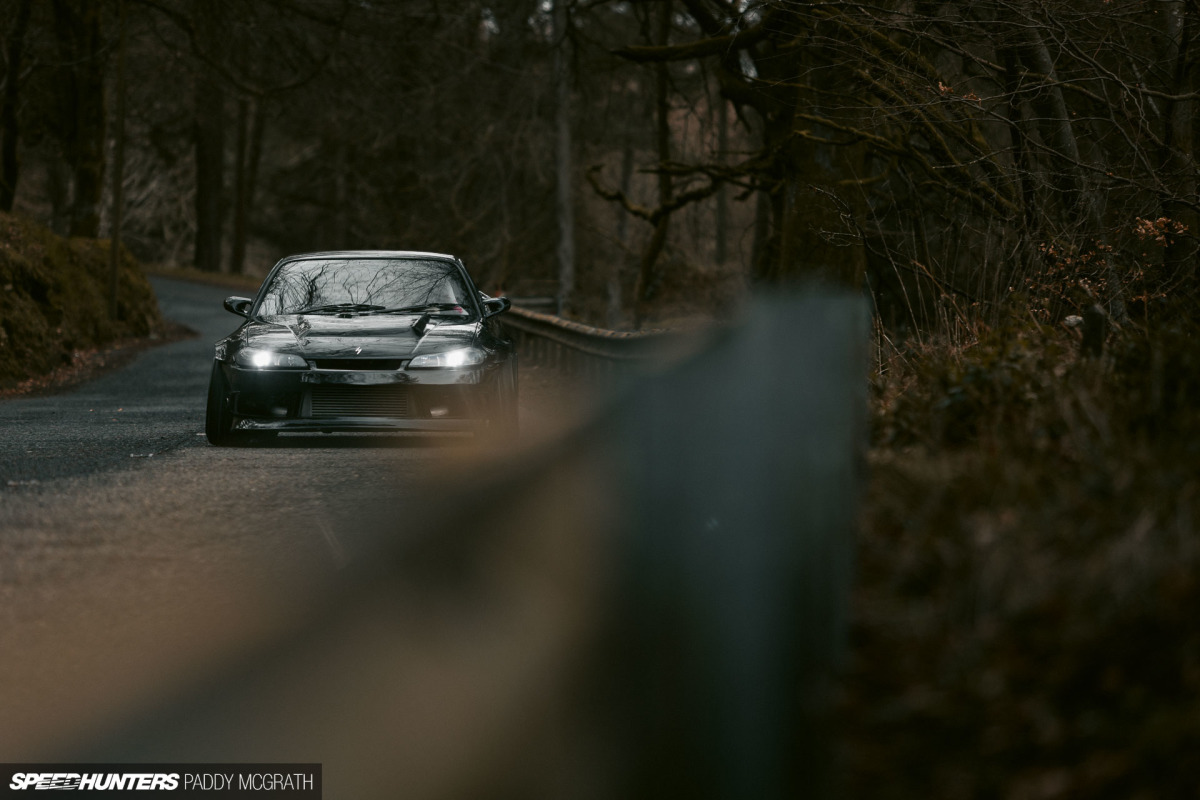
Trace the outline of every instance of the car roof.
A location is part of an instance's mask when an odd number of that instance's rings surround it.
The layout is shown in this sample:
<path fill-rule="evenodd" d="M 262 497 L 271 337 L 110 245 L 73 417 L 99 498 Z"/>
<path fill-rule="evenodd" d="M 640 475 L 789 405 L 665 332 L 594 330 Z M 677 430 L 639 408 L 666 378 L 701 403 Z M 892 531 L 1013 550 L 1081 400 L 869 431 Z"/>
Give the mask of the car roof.
<path fill-rule="evenodd" d="M 332 258 L 361 258 L 365 259 L 378 258 L 431 258 L 458 261 L 457 257 L 447 254 L 419 251 L 393 250 L 346 250 L 344 251 L 335 251 L 317 252 L 298 254 L 285 257 L 282 261 L 289 261 Z"/>

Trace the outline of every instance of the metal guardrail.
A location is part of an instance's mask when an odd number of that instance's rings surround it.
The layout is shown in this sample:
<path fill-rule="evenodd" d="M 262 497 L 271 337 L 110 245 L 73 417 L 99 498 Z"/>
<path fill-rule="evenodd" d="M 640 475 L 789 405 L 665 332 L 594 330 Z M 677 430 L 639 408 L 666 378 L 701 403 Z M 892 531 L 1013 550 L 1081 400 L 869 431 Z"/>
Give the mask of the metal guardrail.
<path fill-rule="evenodd" d="M 477 478 L 429 495 L 428 507 L 381 520 L 376 550 L 348 566 L 335 590 L 286 599 L 297 618 L 228 671 L 71 754 L 86 762 L 124 762 L 310 759 L 322 761 L 329 798 L 573 797 L 722 800 L 830 797 L 831 737 L 820 722 L 830 698 L 830 678 L 843 656 L 866 417 L 867 313 L 860 297 L 837 295 L 772 300 L 757 305 L 740 327 L 723 331 L 703 352 L 633 385 L 584 428 L 504 466 L 483 465 Z M 612 335 L 520 310 L 513 326 L 599 361 L 628 363 L 661 334 Z"/>
<path fill-rule="evenodd" d="M 587 379 L 602 380 L 626 373 L 640 365 L 661 360 L 681 350 L 696 335 L 676 330 L 656 329 L 640 331 L 614 331 L 594 327 L 552 315 L 514 306 L 504 318 L 504 324 L 514 337 L 520 354 L 523 359 Z"/>

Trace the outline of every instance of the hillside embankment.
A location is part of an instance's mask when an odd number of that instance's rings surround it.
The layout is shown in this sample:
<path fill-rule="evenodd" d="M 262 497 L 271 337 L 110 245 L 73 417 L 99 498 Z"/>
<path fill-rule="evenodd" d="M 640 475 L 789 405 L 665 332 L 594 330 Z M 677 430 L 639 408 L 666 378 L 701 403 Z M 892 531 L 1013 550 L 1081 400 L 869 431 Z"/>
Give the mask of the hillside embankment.
<path fill-rule="evenodd" d="M 62 237 L 23 216 L 0 213 L 0 392 L 19 389 L 48 375 L 102 362 L 105 348 L 128 347 L 130 339 L 153 340 L 167 333 L 152 289 L 135 258 L 122 251 L 118 280 L 117 319 L 109 317 L 110 241 Z"/>

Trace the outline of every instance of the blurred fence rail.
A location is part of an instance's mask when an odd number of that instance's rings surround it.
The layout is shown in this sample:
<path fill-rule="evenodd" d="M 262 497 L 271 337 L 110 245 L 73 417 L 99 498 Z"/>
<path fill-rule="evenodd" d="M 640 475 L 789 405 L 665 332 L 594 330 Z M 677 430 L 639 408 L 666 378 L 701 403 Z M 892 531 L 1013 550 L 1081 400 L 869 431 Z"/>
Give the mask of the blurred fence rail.
<path fill-rule="evenodd" d="M 645 366 L 671 353 L 688 340 L 688 334 L 675 330 L 615 331 L 596 328 L 559 317 L 515 306 L 504 316 L 504 324 L 513 336 L 522 358 L 574 375 L 599 379 L 625 374 L 639 366 Z"/>
<path fill-rule="evenodd" d="M 385 518 L 375 553 L 350 565 L 338 590 L 316 598 L 288 598 L 296 609 L 319 607 L 200 690 L 70 754 L 94 761 L 321 761 L 327 798 L 687 798 L 691 800 L 829 798 L 831 737 L 819 721 L 844 647 L 866 414 L 867 314 L 860 297 L 821 295 L 772 299 L 753 306 L 742 325 L 721 332 L 702 352 L 631 384 L 597 417 L 565 437 L 430 493 L 427 506 Z M 612 336 L 529 312 L 517 312 L 528 346 L 543 338 L 589 359 L 642 359 L 659 335 Z"/>

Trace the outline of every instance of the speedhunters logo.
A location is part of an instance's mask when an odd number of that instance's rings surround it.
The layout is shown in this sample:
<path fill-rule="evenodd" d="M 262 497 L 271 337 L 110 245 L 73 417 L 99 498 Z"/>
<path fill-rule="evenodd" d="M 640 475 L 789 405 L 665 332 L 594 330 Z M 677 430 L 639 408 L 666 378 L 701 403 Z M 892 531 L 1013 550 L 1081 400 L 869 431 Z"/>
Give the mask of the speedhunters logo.
<path fill-rule="evenodd" d="M 218 800 L 232 798 L 310 798 L 321 800 L 321 764 L 172 764 L 134 765 L 120 764 L 7 764 L 0 766 L 0 798 L 26 796 L 25 792 L 48 790 L 75 792 L 74 797 L 100 797 L 109 798 L 144 797 L 149 793 L 169 793 L 178 798 L 203 797 Z"/>
<path fill-rule="evenodd" d="M 13 790 L 44 789 L 79 790 L 84 789 L 109 791 L 114 790 L 173 791 L 177 789 L 180 783 L 180 774 L 174 773 L 15 773 L 8 787 Z"/>

